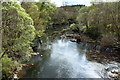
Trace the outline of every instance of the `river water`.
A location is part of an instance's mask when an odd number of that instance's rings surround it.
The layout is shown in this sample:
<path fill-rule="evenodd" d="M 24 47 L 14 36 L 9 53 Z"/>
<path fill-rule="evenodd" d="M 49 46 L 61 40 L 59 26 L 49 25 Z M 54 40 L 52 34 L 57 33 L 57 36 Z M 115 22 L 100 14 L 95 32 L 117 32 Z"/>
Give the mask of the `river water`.
<path fill-rule="evenodd" d="M 56 38 L 56 34 L 54 35 L 52 34 L 55 33 L 55 31 L 51 31 L 52 32 L 48 33 L 49 38 L 46 38 L 45 45 L 44 43 L 41 47 L 39 44 L 39 48 L 38 50 L 40 53 L 40 55 L 36 56 L 32 58 L 31 57 L 30 63 L 33 63 L 34 65 L 33 67 L 29 67 L 27 68 L 25 73 L 24 78 L 108 78 L 108 76 L 106 75 L 105 68 L 107 67 L 111 67 L 111 65 L 114 69 L 116 67 L 120 67 L 120 65 L 118 66 L 118 64 L 114 62 L 111 64 L 105 64 L 99 63 L 96 61 L 89 61 L 86 56 L 86 52 L 89 50 L 90 50 L 94 49 L 94 45 L 83 43 L 79 43 L 69 41 L 69 40 L 57 38 L 62 34 L 57 35 L 58 37 Z M 57 31 L 61 31 L 62 30 L 57 29 L 59 30 L 55 30 Z M 58 32 L 56 32 L 56 33 L 60 33 Z M 51 40 L 50 38 L 51 36 Z M 42 58 L 41 56 L 42 54 Z"/>
<path fill-rule="evenodd" d="M 41 61 L 39 56 L 38 58 L 37 56 L 33 58 L 34 63 L 36 63 L 35 66 L 36 67 L 30 68 L 27 70 L 27 75 L 26 73 L 25 77 L 46 78 L 101 78 L 103 74 L 101 72 L 104 68 L 105 66 L 102 64 L 96 62 L 92 62 L 87 60 L 85 52 L 90 49 L 91 49 L 91 46 L 81 44 L 77 44 L 77 43 L 62 39 L 57 39 L 59 40 L 55 40 L 52 44 L 53 45 L 49 45 L 49 47 L 46 47 L 50 49 L 50 56 L 45 58 L 42 60 Z M 45 54 L 46 54 L 46 52 L 42 53 Z"/>

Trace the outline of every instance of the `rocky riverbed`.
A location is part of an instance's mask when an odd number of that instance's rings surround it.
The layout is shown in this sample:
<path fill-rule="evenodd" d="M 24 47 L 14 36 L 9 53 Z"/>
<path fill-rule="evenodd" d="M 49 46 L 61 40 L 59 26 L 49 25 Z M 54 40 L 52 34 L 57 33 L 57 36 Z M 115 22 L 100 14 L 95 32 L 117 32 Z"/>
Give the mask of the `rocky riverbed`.
<path fill-rule="evenodd" d="M 87 54 L 91 57 L 89 59 L 97 60 L 99 62 L 104 62 L 109 63 L 107 62 L 113 61 L 120 62 L 120 54 L 119 56 L 120 51 L 119 47 L 120 45 L 118 44 L 119 45 L 118 47 L 110 46 L 100 46 L 100 42 L 99 41 L 95 41 L 91 39 L 84 35 L 74 34 L 64 34 L 66 35 L 62 35 L 61 38 L 64 38 L 69 40 L 73 42 L 82 43 L 87 43 L 95 45 L 94 49 L 87 52 Z"/>
<path fill-rule="evenodd" d="M 107 78 L 116 78 L 114 79 L 119 80 L 120 76 L 120 56 L 119 54 L 120 52 L 118 48 L 120 47 L 115 48 L 115 47 L 110 48 L 112 47 L 110 46 L 111 47 L 107 46 L 106 47 L 100 46 L 99 40 L 98 42 L 94 41 L 93 40 L 89 38 L 84 35 L 70 34 L 64 34 L 66 35 L 62 35 L 61 38 L 64 38 L 69 40 L 73 42 L 82 43 L 80 42 L 88 43 L 96 45 L 95 48 L 95 49 L 87 51 L 86 54 L 86 55 L 88 59 L 88 60 L 93 61 L 97 61 L 98 63 L 107 64 L 112 64 L 107 66 L 109 67 L 107 67 L 103 70 L 106 77 Z M 97 46 L 99 46 L 99 49 L 96 49 Z"/>

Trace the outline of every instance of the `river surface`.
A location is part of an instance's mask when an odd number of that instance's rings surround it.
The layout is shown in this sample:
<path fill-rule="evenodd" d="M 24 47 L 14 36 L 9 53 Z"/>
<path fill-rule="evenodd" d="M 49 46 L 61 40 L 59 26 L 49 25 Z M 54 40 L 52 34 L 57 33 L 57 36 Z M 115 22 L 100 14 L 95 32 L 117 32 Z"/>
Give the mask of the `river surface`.
<path fill-rule="evenodd" d="M 92 48 L 92 46 L 85 44 L 77 44 L 77 43 L 62 39 L 59 39 L 55 41 L 51 44 L 53 45 L 49 45 L 49 47 L 46 47 L 50 49 L 50 56 L 45 58 L 42 60 L 41 61 L 39 56 L 38 58 L 37 56 L 33 58 L 34 63 L 37 63 L 34 65 L 36 66 L 27 70 L 27 74 L 24 76 L 27 77 L 44 78 L 101 78 L 103 74 L 100 72 L 104 69 L 104 65 L 96 62 L 92 62 L 87 60 L 85 52 L 90 49 Z M 46 52 L 42 53 L 45 54 L 46 54 Z"/>

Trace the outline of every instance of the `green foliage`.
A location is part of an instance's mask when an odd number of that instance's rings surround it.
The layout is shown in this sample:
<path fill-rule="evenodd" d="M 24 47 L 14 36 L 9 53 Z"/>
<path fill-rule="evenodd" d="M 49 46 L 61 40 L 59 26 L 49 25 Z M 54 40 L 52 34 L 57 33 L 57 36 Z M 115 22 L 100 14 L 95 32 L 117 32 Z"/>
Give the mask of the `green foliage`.
<path fill-rule="evenodd" d="M 22 6 L 30 16 L 33 20 L 34 21 L 34 25 L 36 30 L 35 31 L 37 37 L 38 37 L 42 36 L 44 32 L 46 27 L 52 23 L 51 20 L 51 16 L 56 8 L 55 7 L 55 6 L 50 3 L 45 4 L 44 2 L 40 3 L 42 2 L 37 3 L 31 2 L 26 2 L 28 3 L 23 2 L 22 5 Z"/>
<path fill-rule="evenodd" d="M 4 55 L 0 61 L 2 64 L 2 73 L 3 75 L 2 76 L 5 80 L 5 78 L 9 78 L 13 76 L 10 75 L 13 74 L 14 68 L 14 64 L 11 58 L 10 58 L 6 55 Z"/>
<path fill-rule="evenodd" d="M 64 9 L 62 8 L 58 8 L 55 12 L 55 14 L 54 14 L 52 19 L 55 25 L 56 24 L 66 23 L 67 19 L 68 19 L 67 16 L 67 15 Z M 58 17 L 59 17 L 59 18 L 58 19 Z"/>
<path fill-rule="evenodd" d="M 31 47 L 30 46 L 30 45 L 33 40 L 35 35 L 34 30 L 35 32 L 35 29 L 33 25 L 33 21 L 25 11 L 20 5 L 21 4 L 19 4 L 15 2 L 5 2 L 1 5 L 3 5 L 2 12 L 3 16 L 2 14 L 2 18 L 3 24 L 2 22 L 3 28 L 3 37 L 2 39 L 3 43 L 2 47 L 6 54 L 9 54 L 7 55 L 13 57 L 13 56 L 17 58 L 21 58 L 21 57 L 26 55 L 32 51 Z"/>
<path fill-rule="evenodd" d="M 77 22 L 78 21 L 80 25 L 85 26 L 86 26 L 86 33 L 91 37 L 95 37 L 92 39 L 96 39 L 101 37 L 101 35 L 106 35 L 104 34 L 111 33 L 117 35 L 118 39 L 120 36 L 120 25 L 119 27 L 120 23 L 119 19 L 120 13 L 119 15 L 120 9 L 119 10 L 120 6 L 120 3 L 118 2 L 101 2 L 103 3 L 95 4 L 94 4 L 88 7 L 84 7 L 80 9 L 79 14 L 77 18 Z"/>
<path fill-rule="evenodd" d="M 2 39 L 2 53 L 4 54 L 0 55 L 2 57 L 1 61 L 2 65 L 3 78 L 6 79 L 12 77 L 14 69 L 20 64 L 18 62 L 21 62 L 25 60 L 28 60 L 30 56 L 29 55 L 30 52 L 32 52 L 32 49 L 30 45 L 33 40 L 35 37 L 35 29 L 33 25 L 33 21 L 32 19 L 25 11 L 21 6 L 21 5 L 15 2 L 3 2 L 2 5 L 3 6 L 2 9 L 2 30 L 3 34 Z M 13 61 L 18 61 L 17 63 L 17 65 L 13 63 L 15 62 Z"/>
<path fill-rule="evenodd" d="M 79 23 L 80 24 L 84 26 L 86 26 L 86 28 L 88 28 L 88 24 L 89 26 L 88 22 L 89 16 L 88 18 L 89 14 L 88 14 L 90 10 L 89 7 L 82 7 L 79 11 L 79 15 L 77 16 L 77 20 Z"/>
<path fill-rule="evenodd" d="M 53 15 L 52 18 L 53 23 L 56 24 L 69 24 L 76 23 L 76 17 L 78 14 L 78 9 L 75 7 L 68 6 L 64 6 L 64 7 L 57 8 L 57 9 Z"/>
<path fill-rule="evenodd" d="M 51 20 L 52 16 L 53 15 L 55 10 L 56 10 L 56 7 L 52 4 L 48 2 L 49 3 L 36 3 L 37 7 L 38 6 L 40 13 L 40 18 L 44 19 L 44 25 L 48 25 L 51 24 Z"/>

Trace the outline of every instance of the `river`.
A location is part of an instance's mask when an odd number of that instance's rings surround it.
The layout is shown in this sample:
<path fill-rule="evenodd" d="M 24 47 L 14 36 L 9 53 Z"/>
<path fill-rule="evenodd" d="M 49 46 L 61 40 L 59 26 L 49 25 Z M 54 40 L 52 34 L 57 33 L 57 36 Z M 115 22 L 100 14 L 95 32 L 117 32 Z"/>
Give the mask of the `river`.
<path fill-rule="evenodd" d="M 27 73 L 25 77 L 29 77 L 44 78 L 101 78 L 103 74 L 101 74 L 102 69 L 104 69 L 104 65 L 96 62 L 92 62 L 87 60 L 85 52 L 92 47 L 85 45 L 81 44 L 77 44 L 77 43 L 66 40 L 59 39 L 59 40 L 54 41 L 51 46 L 49 45 L 50 50 L 51 54 L 50 52 L 51 55 L 43 60 L 44 61 L 38 60 L 41 58 L 35 57 L 33 59 L 35 64 L 36 61 L 36 66 L 27 70 Z M 45 52 L 44 54 L 46 54 Z"/>
<path fill-rule="evenodd" d="M 45 46 L 40 47 L 45 50 L 42 51 L 43 58 L 40 57 L 40 55 L 36 56 L 32 58 L 30 63 L 36 64 L 34 65 L 36 66 L 29 68 L 26 69 L 26 75 L 25 73 L 24 78 L 107 78 L 107 75 L 105 75 L 105 69 L 108 65 L 109 64 L 105 64 L 99 63 L 95 61 L 89 61 L 86 56 L 86 52 L 89 50 L 93 49 L 93 45 L 91 45 L 83 43 L 77 44 L 79 43 L 69 41 L 69 40 L 57 38 L 50 42 L 48 39 Z M 44 57 L 44 54 L 49 54 L 49 55 Z M 112 64 L 112 66 L 115 66 L 115 64 Z M 41 49 L 40 52 L 41 54 Z"/>

